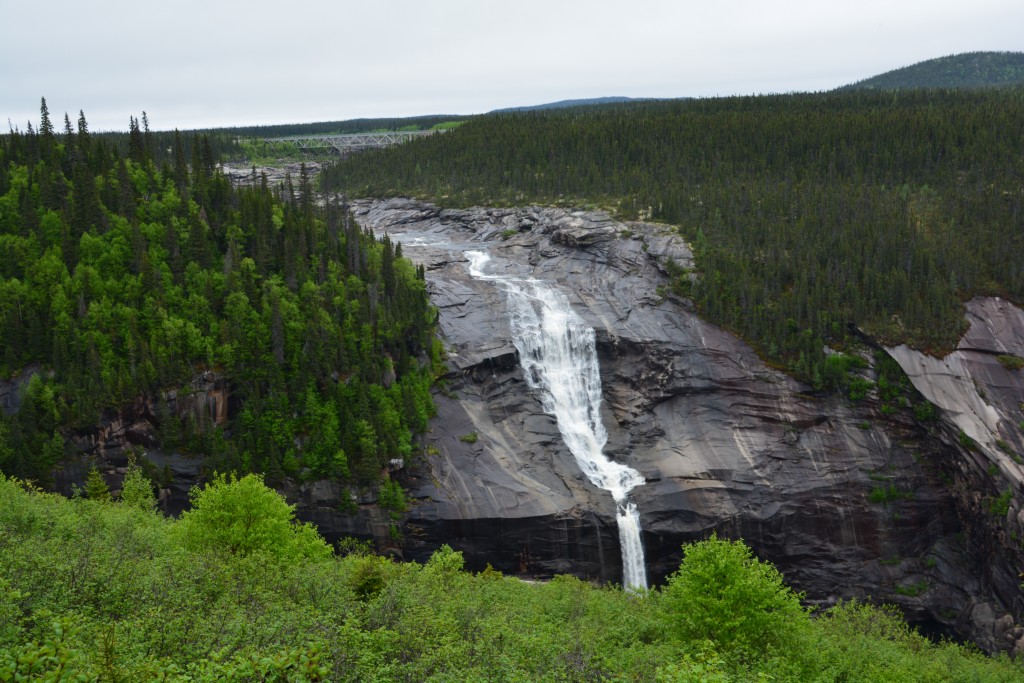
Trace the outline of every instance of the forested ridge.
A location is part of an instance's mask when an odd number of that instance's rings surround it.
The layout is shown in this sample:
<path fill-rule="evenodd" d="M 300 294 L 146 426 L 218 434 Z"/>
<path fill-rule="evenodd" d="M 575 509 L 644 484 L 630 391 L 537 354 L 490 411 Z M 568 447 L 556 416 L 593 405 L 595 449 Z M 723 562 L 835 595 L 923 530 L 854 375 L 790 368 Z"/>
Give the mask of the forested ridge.
<path fill-rule="evenodd" d="M 972 52 L 936 58 L 889 71 L 845 86 L 840 89 L 875 89 L 888 90 L 914 88 L 967 88 L 998 87 L 1024 84 L 1024 52 Z"/>
<path fill-rule="evenodd" d="M 5 377 L 35 367 L 16 415 L 0 415 L 0 471 L 44 482 L 68 448 L 65 438 L 73 429 L 92 429 L 108 414 L 141 397 L 160 402 L 163 392 L 184 387 L 197 375 L 210 371 L 226 379 L 235 408 L 225 426 L 165 414 L 159 426 L 164 447 L 204 453 L 214 469 L 264 472 L 275 482 L 283 476 L 330 477 L 361 484 L 376 484 L 387 461 L 411 455 L 413 433 L 424 430 L 433 408 L 431 398 L 434 311 L 426 298 L 423 276 L 389 240 L 378 241 L 349 219 L 343 205 L 318 206 L 308 173 L 272 189 L 264 176 L 248 187 L 234 187 L 215 165 L 215 155 L 206 137 L 194 135 L 188 156 L 182 134 L 174 134 L 171 154 L 155 160 L 155 137 L 132 117 L 124 147 L 90 133 L 84 114 L 56 132 L 43 99 L 39 128 L 0 137 L 0 371 Z"/>
<path fill-rule="evenodd" d="M 556 110 L 478 117 L 455 132 L 341 160 L 323 171 L 323 188 L 365 195 L 414 195 L 453 205 L 545 203 L 600 205 L 623 216 L 673 223 L 694 246 L 698 273 L 678 273 L 676 290 L 691 298 L 708 318 L 742 335 L 766 357 L 820 386 L 827 384 L 823 345 L 842 345 L 856 327 L 887 343 L 905 342 L 936 352 L 951 348 L 963 329 L 961 300 L 976 294 L 1000 295 L 1020 302 L 1024 296 L 1024 212 L 1024 90 L 855 92 L 636 103 L 563 111 Z"/>

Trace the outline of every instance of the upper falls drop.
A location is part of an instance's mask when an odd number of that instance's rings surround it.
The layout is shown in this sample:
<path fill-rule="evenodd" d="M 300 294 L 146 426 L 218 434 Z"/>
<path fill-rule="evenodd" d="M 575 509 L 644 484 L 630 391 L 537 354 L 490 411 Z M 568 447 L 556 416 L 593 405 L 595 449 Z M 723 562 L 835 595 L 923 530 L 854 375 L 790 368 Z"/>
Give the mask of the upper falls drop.
<path fill-rule="evenodd" d="M 611 493 L 617 505 L 617 519 L 623 563 L 623 585 L 629 588 L 646 588 L 647 584 L 638 510 L 627 495 L 633 488 L 644 483 L 644 478 L 634 469 L 609 459 L 603 454 L 607 433 L 600 416 L 602 394 L 594 331 L 572 310 L 566 297 L 549 284 L 535 279 L 484 273 L 484 266 L 491 259 L 487 253 L 467 250 L 471 276 L 499 283 L 507 293 L 511 332 L 528 385 L 540 393 L 544 410 L 555 417 L 561 435 L 580 468 L 594 485 Z"/>

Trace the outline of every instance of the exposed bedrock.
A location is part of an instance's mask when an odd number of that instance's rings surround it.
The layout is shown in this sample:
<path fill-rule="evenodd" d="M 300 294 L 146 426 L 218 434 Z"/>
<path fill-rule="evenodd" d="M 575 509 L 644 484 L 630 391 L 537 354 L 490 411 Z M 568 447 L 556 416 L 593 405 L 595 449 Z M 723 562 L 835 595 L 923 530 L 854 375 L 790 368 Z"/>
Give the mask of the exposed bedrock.
<path fill-rule="evenodd" d="M 621 582 L 621 564 L 612 497 L 588 483 L 561 440 L 557 426 L 526 385 L 510 335 L 503 291 L 493 282 L 471 278 L 462 251 L 488 250 L 492 269 L 557 283 L 581 316 L 596 330 L 604 394 L 603 417 L 610 436 L 606 454 L 640 471 L 648 482 L 631 493 L 640 508 L 650 580 L 660 581 L 680 564 L 682 543 L 718 533 L 744 539 L 760 557 L 771 560 L 812 603 L 829 604 L 843 597 L 899 603 L 911 621 L 939 630 L 954 629 L 988 649 L 1013 649 L 1021 606 L 1008 589 L 1015 559 L 965 521 L 965 485 L 950 485 L 952 471 L 971 454 L 950 441 L 948 430 L 920 424 L 909 409 L 884 416 L 871 396 L 860 402 L 812 395 L 806 386 L 764 365 L 744 342 L 695 315 L 688 303 L 667 291 L 669 259 L 685 269 L 693 264 L 687 245 L 663 225 L 615 222 L 603 213 L 540 208 L 444 210 L 411 199 L 355 203 L 355 216 L 365 226 L 402 243 L 404 253 L 424 266 L 448 356 L 446 385 L 437 394 L 438 414 L 424 443 L 429 456 L 403 473 L 416 503 L 404 519 L 402 553 L 408 559 L 422 559 L 444 542 L 465 552 L 468 567 L 542 576 L 565 571 L 600 580 Z M 1019 379 L 1005 401 L 1019 412 Z M 999 432 L 1013 448 L 1021 446 L 1005 430 Z M 1013 459 L 1001 458 L 996 467 L 1009 469 Z M 971 471 L 988 473 L 989 459 Z"/>

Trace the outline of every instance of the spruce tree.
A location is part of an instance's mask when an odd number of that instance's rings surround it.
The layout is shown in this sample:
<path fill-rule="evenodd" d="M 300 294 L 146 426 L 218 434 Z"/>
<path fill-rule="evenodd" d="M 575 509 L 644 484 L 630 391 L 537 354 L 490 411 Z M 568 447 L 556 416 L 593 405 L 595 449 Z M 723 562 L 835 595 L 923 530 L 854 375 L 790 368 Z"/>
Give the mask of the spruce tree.
<path fill-rule="evenodd" d="M 88 473 L 85 484 L 85 493 L 87 498 L 101 502 L 109 502 L 111 499 L 109 488 L 103 476 L 94 463 Z"/>

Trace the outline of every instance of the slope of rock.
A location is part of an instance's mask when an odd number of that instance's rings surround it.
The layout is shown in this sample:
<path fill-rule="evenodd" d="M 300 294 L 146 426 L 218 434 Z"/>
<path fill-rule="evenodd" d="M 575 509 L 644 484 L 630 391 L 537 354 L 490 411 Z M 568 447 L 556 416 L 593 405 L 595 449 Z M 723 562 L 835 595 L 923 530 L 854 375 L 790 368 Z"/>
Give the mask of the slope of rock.
<path fill-rule="evenodd" d="M 438 414 L 425 441 L 429 455 L 405 475 L 416 502 L 403 524 L 405 557 L 423 558 L 443 542 L 463 551 L 471 569 L 489 563 L 502 571 L 537 575 L 570 572 L 604 581 L 622 580 L 613 502 L 580 474 L 553 421 L 527 387 L 512 344 L 502 292 L 492 283 L 470 277 L 462 252 L 469 248 L 488 251 L 499 268 L 559 284 L 581 316 L 596 329 L 605 399 L 602 412 L 609 432 L 608 455 L 642 472 L 648 483 L 632 491 L 641 513 L 650 578 L 658 582 L 679 565 L 682 543 L 706 536 L 713 530 L 746 540 L 761 557 L 771 560 L 810 601 L 826 604 L 845 597 L 898 602 L 911 620 L 943 630 L 955 627 L 987 648 L 1007 647 L 1006 627 L 993 625 L 1004 608 L 965 541 L 953 493 L 943 482 L 949 445 L 931 436 L 906 410 L 886 417 L 871 398 L 859 403 L 815 396 L 792 378 L 768 368 L 738 338 L 696 317 L 689 304 L 667 292 L 667 261 L 692 266 L 688 247 L 665 226 L 615 222 L 603 213 L 540 208 L 444 210 L 409 199 L 356 203 L 355 214 L 361 224 L 402 243 L 406 255 L 423 264 L 449 358 L 445 389 L 437 394 Z"/>
<path fill-rule="evenodd" d="M 977 298 L 965 304 L 970 327 L 954 352 L 939 360 L 903 346 L 888 349 L 921 394 L 938 407 L 944 428 L 940 434 L 947 447 L 945 470 L 953 481 L 954 500 L 959 517 L 982 558 L 983 578 L 1018 616 L 1024 608 L 1020 571 L 1024 566 L 1024 433 L 1024 371 L 1007 359 L 1024 360 L 1024 311 L 999 298 Z M 1024 631 L 1018 634 L 1020 650 L 1024 651 Z"/>

